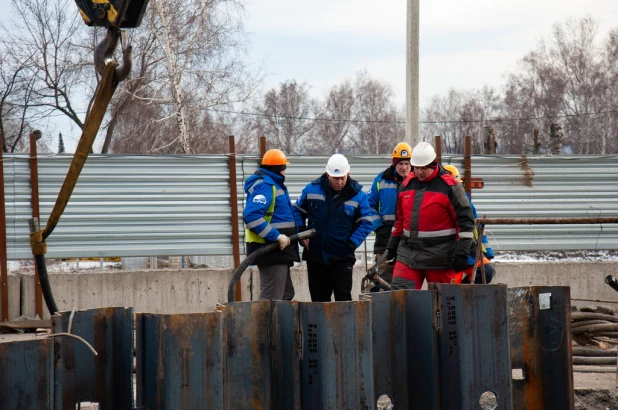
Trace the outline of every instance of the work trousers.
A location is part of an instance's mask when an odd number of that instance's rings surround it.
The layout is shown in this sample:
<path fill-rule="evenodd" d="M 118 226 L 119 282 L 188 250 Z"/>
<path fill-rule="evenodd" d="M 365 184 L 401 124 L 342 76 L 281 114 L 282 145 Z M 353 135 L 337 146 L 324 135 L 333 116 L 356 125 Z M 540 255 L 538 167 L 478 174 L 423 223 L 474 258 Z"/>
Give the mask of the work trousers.
<path fill-rule="evenodd" d="M 290 268 L 288 264 L 278 264 L 274 265 L 258 265 L 258 267 L 260 278 L 260 300 L 292 300 L 295 293 L 290 274 Z"/>
<path fill-rule="evenodd" d="M 313 302 L 330 302 L 332 293 L 334 293 L 335 301 L 348 301 L 352 300 L 351 294 L 353 266 L 356 261 L 333 262 L 327 265 L 322 263 L 307 261 L 308 278 L 311 297 Z"/>
<path fill-rule="evenodd" d="M 426 279 L 428 283 L 454 283 L 458 284 L 462 282 L 463 272 L 456 273 L 454 269 L 430 269 L 420 270 L 411 268 L 399 261 L 397 261 L 394 268 L 393 279 L 393 284 L 398 277 L 415 283 L 415 289 L 420 290 L 422 287 L 424 280 Z"/>

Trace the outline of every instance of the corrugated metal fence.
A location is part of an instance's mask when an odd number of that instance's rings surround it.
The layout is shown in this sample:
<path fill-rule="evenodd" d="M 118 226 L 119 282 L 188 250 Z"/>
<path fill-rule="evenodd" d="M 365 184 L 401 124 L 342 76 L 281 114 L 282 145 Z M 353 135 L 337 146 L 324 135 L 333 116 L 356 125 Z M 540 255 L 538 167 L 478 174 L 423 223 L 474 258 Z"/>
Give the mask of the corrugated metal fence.
<path fill-rule="evenodd" d="M 125 256 L 232 255 L 230 188 L 227 156 L 140 156 L 92 155 L 88 160 L 65 212 L 49 241 L 47 258 Z M 524 158 L 517 156 L 474 156 L 472 160 L 472 174 L 485 180 L 485 189 L 473 190 L 473 200 L 481 217 L 587 217 L 618 216 L 618 157 L 568 156 L 539 156 Z M 486 228 L 494 250 L 605 250 L 618 248 L 618 225 L 573 225 L 513 226 L 493 225 Z M 26 259 L 32 256 L 29 245 L 27 220 L 31 215 L 31 194 L 28 155 L 4 155 L 4 164 L 8 259 Z M 71 160 L 71 156 L 39 156 L 40 211 L 43 227 L 53 206 Z M 290 157 L 286 180 L 293 201 L 306 184 L 323 173 L 327 157 Z M 390 156 L 350 156 L 351 175 L 369 190 L 374 177 L 390 164 Z M 256 170 L 258 156 L 238 156 L 237 160 L 239 221 L 242 242 L 242 211 L 244 203 L 243 181 Z M 451 163 L 463 170 L 463 158 L 459 156 L 442 156 L 443 164 Z M 366 248 L 371 250 L 373 240 L 370 236 Z"/>

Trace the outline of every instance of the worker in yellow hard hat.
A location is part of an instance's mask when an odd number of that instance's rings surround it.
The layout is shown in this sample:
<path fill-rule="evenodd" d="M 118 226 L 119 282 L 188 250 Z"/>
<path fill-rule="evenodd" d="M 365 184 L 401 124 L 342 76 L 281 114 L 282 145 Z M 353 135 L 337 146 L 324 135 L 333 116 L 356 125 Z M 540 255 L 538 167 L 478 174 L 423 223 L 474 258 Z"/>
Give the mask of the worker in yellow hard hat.
<path fill-rule="evenodd" d="M 496 271 L 494 266 L 491 261 L 494 257 L 493 251 L 489 244 L 487 237 L 483 235 L 481 243 L 483 255 L 483 261 L 476 261 L 476 269 L 474 265 L 475 265 L 476 252 L 468 256 L 468 262 L 469 266 L 463 272 L 466 276 L 463 278 L 462 283 L 471 283 L 482 284 L 482 274 L 480 265 L 483 263 L 486 277 L 486 283 L 490 283 L 494 276 Z M 460 174 L 459 170 L 452 164 L 442 166 L 445 170 L 451 173 L 456 181 L 463 183 L 463 179 Z M 470 195 L 466 192 L 475 220 L 478 216 L 476 209 L 471 200 Z M 478 241 L 478 232 L 475 227 L 475 236 Z"/>
<path fill-rule="evenodd" d="M 412 149 L 408 143 L 400 142 L 395 147 L 391 155 L 392 159 L 392 164 L 387 168 L 376 176 L 373 182 L 371 189 L 368 194 L 370 207 L 374 213 L 374 224 L 373 228 L 376 234 L 374 246 L 374 255 L 376 261 L 380 259 L 388 244 L 395 220 L 397 196 L 398 189 L 402 182 L 407 178 L 411 171 L 411 166 L 410 162 Z M 386 260 L 379 265 L 378 273 L 387 283 L 391 283 L 393 272 L 393 266 L 388 264 Z M 395 255 L 389 255 L 386 259 L 390 259 Z"/>

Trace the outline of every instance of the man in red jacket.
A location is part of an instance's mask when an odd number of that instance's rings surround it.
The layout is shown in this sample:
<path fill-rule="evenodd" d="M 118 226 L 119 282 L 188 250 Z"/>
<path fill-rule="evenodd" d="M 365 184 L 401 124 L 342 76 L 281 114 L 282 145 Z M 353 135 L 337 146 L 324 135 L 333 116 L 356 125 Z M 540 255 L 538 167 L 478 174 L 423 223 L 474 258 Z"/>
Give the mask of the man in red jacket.
<path fill-rule="evenodd" d="M 432 146 L 424 141 L 413 148 L 411 162 L 414 172 L 409 175 L 403 183 L 398 194 L 396 220 L 388 246 L 389 258 L 396 255 L 396 259 L 391 289 L 421 289 L 424 281 L 442 283 L 460 283 L 463 270 L 467 267 L 468 254 L 476 244 L 473 233 L 474 227 L 474 220 L 471 208 L 463 188 L 451 175 L 435 162 L 436 154 Z"/>

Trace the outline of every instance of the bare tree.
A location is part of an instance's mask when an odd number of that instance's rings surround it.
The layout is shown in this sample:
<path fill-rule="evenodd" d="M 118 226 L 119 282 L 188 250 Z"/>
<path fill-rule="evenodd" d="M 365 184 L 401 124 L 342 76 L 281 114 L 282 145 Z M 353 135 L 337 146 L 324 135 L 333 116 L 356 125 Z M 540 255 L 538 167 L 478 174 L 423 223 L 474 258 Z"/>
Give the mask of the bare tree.
<path fill-rule="evenodd" d="M 377 154 L 390 153 L 397 142 L 403 138 L 404 129 L 401 123 L 401 119 L 393 102 L 393 91 L 390 85 L 370 77 L 366 70 L 358 73 L 355 82 L 355 100 L 354 115 L 356 132 L 350 136 L 350 145 L 353 150 L 359 153 L 370 153 Z"/>
<path fill-rule="evenodd" d="M 278 89 L 274 88 L 265 93 L 262 101 L 256 108 L 261 117 L 257 122 L 254 132 L 258 135 L 266 136 L 270 146 L 279 148 L 288 154 L 302 154 L 307 152 L 306 147 L 310 145 L 307 141 L 311 131 L 316 124 L 315 117 L 317 103 L 309 94 L 309 85 L 305 83 L 300 84 L 293 80 L 289 80 L 280 84 Z"/>
<path fill-rule="evenodd" d="M 317 113 L 317 117 L 322 120 L 317 122 L 313 135 L 311 147 L 312 152 L 318 154 L 330 154 L 344 151 L 348 138 L 354 130 L 353 118 L 354 114 L 355 100 L 354 88 L 349 80 L 346 80 L 340 84 L 333 86 L 328 92 L 325 102 L 319 106 Z"/>

